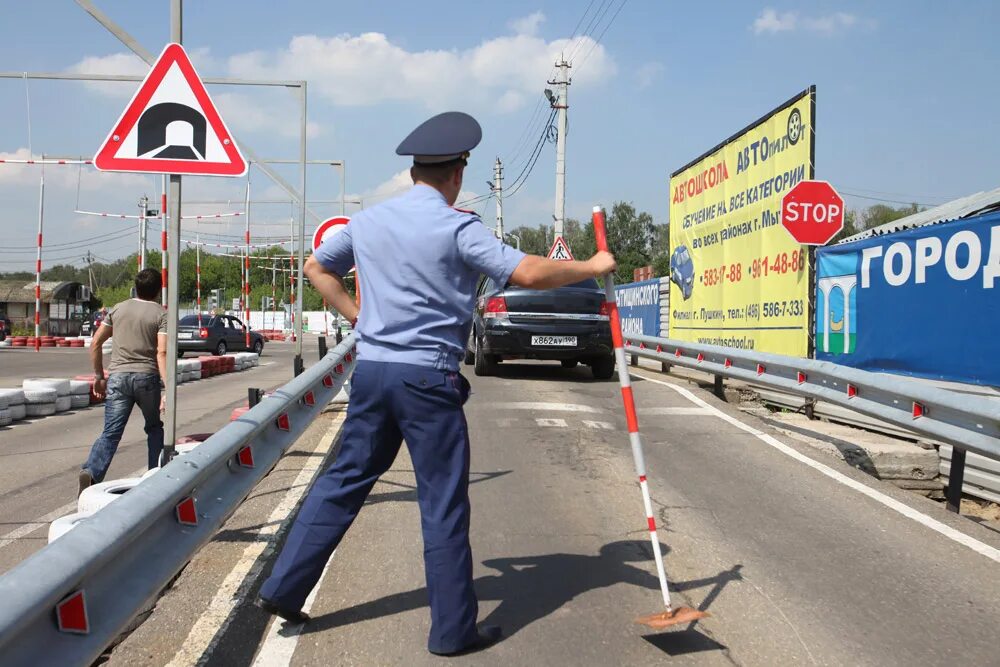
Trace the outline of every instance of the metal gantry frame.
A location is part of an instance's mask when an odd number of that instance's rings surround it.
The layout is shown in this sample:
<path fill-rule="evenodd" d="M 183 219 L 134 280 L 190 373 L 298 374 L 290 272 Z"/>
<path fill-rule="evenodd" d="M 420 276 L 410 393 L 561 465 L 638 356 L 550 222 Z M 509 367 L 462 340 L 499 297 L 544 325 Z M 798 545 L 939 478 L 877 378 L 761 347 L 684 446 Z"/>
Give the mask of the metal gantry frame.
<path fill-rule="evenodd" d="M 300 164 L 300 184 L 298 190 L 261 159 L 249 145 L 237 140 L 237 145 L 243 154 L 300 205 L 299 226 L 299 246 L 297 274 L 301 286 L 305 245 L 305 219 L 308 214 L 318 221 L 323 219 L 306 206 L 307 102 L 307 82 L 303 80 L 257 80 L 209 77 L 202 80 L 209 84 L 282 87 L 297 90 L 300 107 L 300 159 L 289 162 Z M 180 216 L 182 201 L 181 176 L 169 175 L 169 239 L 167 275 L 168 345 L 176 347 L 178 306 L 177 299 L 180 241 Z M 156 56 L 88 0 L 75 0 L 78 5 L 135 54 L 151 66 L 156 60 Z M 166 381 L 165 456 L 168 460 L 172 456 L 176 435 L 176 357 L 170 354 Z M 133 75 L 105 75 L 23 71 L 19 72 L 0 72 L 0 78 L 32 79 L 141 82 L 144 77 Z M 174 43 L 183 44 L 183 0 L 170 0 L 170 40 Z M 295 375 L 303 370 L 301 331 L 296 331 Z M 302 294 L 300 289 L 295 308 L 301 313 L 302 305 Z M 301 316 L 297 326 L 301 330 Z"/>

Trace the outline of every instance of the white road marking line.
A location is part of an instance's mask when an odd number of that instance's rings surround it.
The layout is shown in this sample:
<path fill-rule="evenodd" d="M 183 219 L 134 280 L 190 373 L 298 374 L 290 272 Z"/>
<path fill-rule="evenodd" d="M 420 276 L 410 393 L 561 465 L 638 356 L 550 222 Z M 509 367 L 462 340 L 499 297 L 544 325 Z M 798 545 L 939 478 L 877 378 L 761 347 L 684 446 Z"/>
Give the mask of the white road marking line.
<path fill-rule="evenodd" d="M 583 420 L 583 424 L 589 428 L 593 429 L 606 430 L 613 430 L 614 428 L 613 424 L 607 422 L 599 421 Z"/>
<path fill-rule="evenodd" d="M 302 630 L 306 624 L 296 625 L 284 622 L 279 618 L 275 618 L 270 625 L 252 667 L 286 667 L 290 665 Z M 310 613 L 315 600 L 334 558 L 336 552 L 334 551 L 325 566 L 316 585 L 305 600 L 302 610 L 306 614 Z"/>
<path fill-rule="evenodd" d="M 813 459 L 782 443 L 772 436 L 762 432 L 717 409 L 701 399 L 687 389 L 674 384 L 641 375 L 643 379 L 669 387 L 698 405 L 711 411 L 715 416 L 748 433 L 784 454 L 810 467 L 824 475 L 874 500 L 908 518 L 1000 564 L 1000 550 L 982 542 L 923 513 L 889 496 L 843 474 Z"/>
<path fill-rule="evenodd" d="M 497 425 L 502 428 L 507 428 L 513 426 L 518 420 L 515 418 L 498 418 L 494 420 Z"/>
<path fill-rule="evenodd" d="M 653 407 L 649 408 L 637 408 L 638 414 L 653 415 L 693 416 L 698 415 L 714 416 L 713 412 L 704 408 L 696 407 Z"/>
<path fill-rule="evenodd" d="M 493 405 L 493 409 L 520 410 L 542 410 L 576 412 L 597 413 L 603 412 L 603 410 L 584 405 L 565 403 L 529 402 L 512 402 L 510 403 L 498 403 Z"/>
<path fill-rule="evenodd" d="M 536 418 L 535 420 L 538 426 L 547 427 L 567 427 L 567 423 L 564 419 L 552 418 Z"/>
<path fill-rule="evenodd" d="M 273 546 L 274 538 L 280 525 L 290 518 L 292 511 L 308 488 L 310 481 L 325 457 L 331 441 L 335 438 L 346 416 L 342 414 L 336 417 L 325 435 L 321 438 L 284 496 L 255 536 L 254 540 L 244 550 L 236 564 L 220 585 L 208 606 L 192 627 L 181 648 L 168 664 L 171 667 L 180 667 L 199 663 L 205 654 L 212 649 L 215 639 L 229 623 L 232 611 L 242 603 L 247 593 L 262 572 L 265 560 L 260 557 Z"/>
<path fill-rule="evenodd" d="M 30 534 L 35 531 L 45 527 L 53 521 L 68 514 L 76 512 L 77 508 L 77 501 L 74 500 L 30 522 L 28 522 L 0 537 L 0 549 L 5 547 Z M 145 467 L 127 475 L 129 478 L 141 476 L 145 471 Z"/>

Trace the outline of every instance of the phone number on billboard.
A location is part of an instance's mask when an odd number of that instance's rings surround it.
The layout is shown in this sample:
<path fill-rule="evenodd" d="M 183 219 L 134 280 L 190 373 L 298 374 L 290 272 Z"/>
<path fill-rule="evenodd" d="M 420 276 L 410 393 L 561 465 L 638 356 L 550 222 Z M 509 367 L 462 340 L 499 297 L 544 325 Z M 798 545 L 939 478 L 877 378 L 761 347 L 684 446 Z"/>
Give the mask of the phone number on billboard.
<path fill-rule="evenodd" d="M 766 318 L 793 316 L 800 316 L 805 313 L 803 300 L 791 300 L 789 301 L 765 302 L 762 304 L 763 316 Z"/>
<path fill-rule="evenodd" d="M 745 276 L 753 279 L 775 275 L 780 275 L 799 272 L 805 268 L 806 257 L 804 251 L 794 251 L 790 253 L 780 253 L 773 256 L 766 256 L 754 259 L 746 265 L 745 272 L 742 264 L 736 263 L 706 269 L 701 276 L 701 282 L 706 286 L 713 286 L 724 282 L 735 283 L 740 282 Z"/>

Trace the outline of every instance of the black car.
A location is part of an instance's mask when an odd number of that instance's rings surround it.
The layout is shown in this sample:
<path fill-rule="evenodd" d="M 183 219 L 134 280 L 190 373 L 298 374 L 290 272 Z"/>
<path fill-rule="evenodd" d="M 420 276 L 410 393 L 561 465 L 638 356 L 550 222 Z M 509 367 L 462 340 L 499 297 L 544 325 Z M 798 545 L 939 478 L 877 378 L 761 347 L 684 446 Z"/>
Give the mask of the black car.
<path fill-rule="evenodd" d="M 220 356 L 229 351 L 252 351 L 260 355 L 264 345 L 264 336 L 251 330 L 249 349 L 246 344 L 246 330 L 240 319 L 231 316 L 203 314 L 200 319 L 200 327 L 198 315 L 189 315 L 180 319 L 178 325 L 178 357 L 189 351 L 207 351 Z"/>
<path fill-rule="evenodd" d="M 6 340 L 7 336 L 12 334 L 12 324 L 10 319 L 4 314 L 0 314 L 0 341 Z"/>
<path fill-rule="evenodd" d="M 581 363 L 589 365 L 595 378 L 603 380 L 613 377 L 615 365 L 608 309 L 604 293 L 595 279 L 590 279 L 559 288 L 547 290 L 532 290 L 509 285 L 501 289 L 488 277 L 480 286 L 465 358 L 465 364 L 473 364 L 476 375 L 493 375 L 500 360 L 518 358 L 560 361 L 564 368 L 572 368 Z"/>

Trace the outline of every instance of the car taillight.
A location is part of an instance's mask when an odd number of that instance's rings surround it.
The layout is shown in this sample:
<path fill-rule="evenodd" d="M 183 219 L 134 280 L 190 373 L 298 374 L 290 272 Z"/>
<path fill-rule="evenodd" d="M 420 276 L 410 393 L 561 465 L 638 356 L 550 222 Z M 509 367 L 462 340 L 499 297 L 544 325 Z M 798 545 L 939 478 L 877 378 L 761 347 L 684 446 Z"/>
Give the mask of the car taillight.
<path fill-rule="evenodd" d="M 495 296 L 488 299 L 485 306 L 483 316 L 485 318 L 506 318 L 508 313 L 505 298 L 501 296 Z"/>
<path fill-rule="evenodd" d="M 610 320 L 611 312 L 611 304 L 606 301 L 601 303 L 599 311 L 599 315 L 602 319 L 606 320 Z"/>
<path fill-rule="evenodd" d="M 203 339 L 208 338 L 209 333 L 207 328 L 201 328 L 199 332 L 199 337 Z"/>

